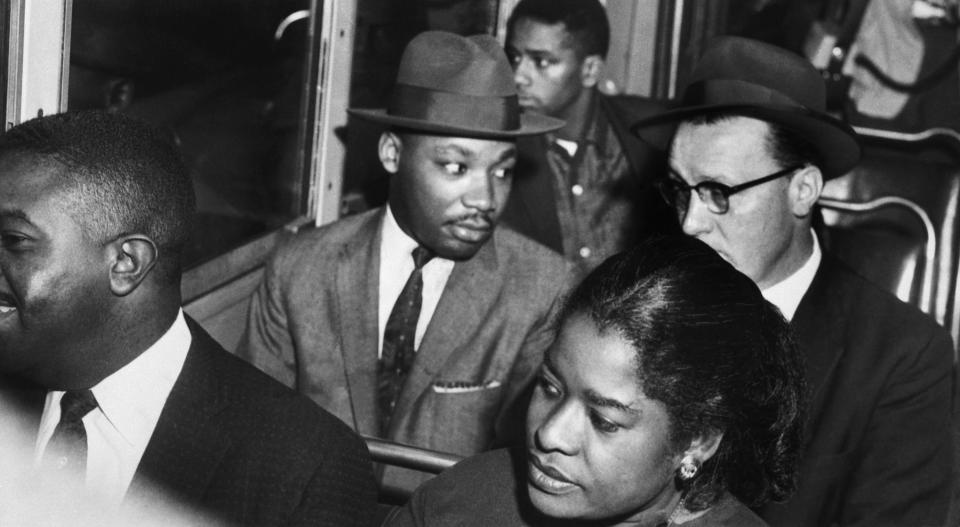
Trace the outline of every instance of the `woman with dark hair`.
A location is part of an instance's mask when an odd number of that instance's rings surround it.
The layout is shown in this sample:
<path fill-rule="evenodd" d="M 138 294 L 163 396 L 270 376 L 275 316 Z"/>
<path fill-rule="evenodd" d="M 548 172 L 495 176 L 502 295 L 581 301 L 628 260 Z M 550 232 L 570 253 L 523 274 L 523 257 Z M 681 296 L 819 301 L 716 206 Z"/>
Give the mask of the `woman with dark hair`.
<path fill-rule="evenodd" d="M 784 319 L 762 296 L 755 285 L 703 243 L 688 237 L 656 238 L 604 262 L 572 293 L 560 317 L 557 340 L 546 355 L 528 410 L 526 451 L 498 450 L 468 459 L 418 489 L 408 504 L 389 520 L 388 525 L 555 525 L 564 520 L 602 525 L 762 526 L 764 522 L 747 508 L 786 498 L 794 489 L 803 418 L 804 385 L 801 364 Z"/>

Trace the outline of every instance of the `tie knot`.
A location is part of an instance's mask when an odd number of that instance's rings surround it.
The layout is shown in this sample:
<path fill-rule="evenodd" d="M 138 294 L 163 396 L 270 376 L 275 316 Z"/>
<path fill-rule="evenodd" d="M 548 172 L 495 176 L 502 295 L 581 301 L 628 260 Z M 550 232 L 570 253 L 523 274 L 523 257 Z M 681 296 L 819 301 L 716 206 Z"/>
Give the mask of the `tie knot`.
<path fill-rule="evenodd" d="M 96 399 L 90 390 L 80 390 L 78 391 L 67 391 L 63 396 L 60 403 L 61 409 L 61 421 L 65 422 L 74 421 L 79 421 L 88 413 L 98 406 Z"/>
<path fill-rule="evenodd" d="M 417 246 L 413 251 L 412 254 L 415 266 L 415 269 L 420 269 L 428 263 L 435 255 L 431 250 L 421 246 Z"/>

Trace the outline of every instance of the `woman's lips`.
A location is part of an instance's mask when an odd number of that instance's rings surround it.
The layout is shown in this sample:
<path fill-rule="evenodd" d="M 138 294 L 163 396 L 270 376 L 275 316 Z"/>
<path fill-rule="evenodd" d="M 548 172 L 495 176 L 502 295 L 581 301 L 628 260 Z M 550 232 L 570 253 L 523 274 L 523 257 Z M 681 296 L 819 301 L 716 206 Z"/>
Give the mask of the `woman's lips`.
<path fill-rule="evenodd" d="M 563 494 L 571 491 L 576 488 L 576 484 L 560 471 L 554 468 L 544 464 L 535 456 L 531 455 L 528 465 L 529 469 L 529 479 L 532 484 L 539 489 L 544 492 L 552 494 Z"/>

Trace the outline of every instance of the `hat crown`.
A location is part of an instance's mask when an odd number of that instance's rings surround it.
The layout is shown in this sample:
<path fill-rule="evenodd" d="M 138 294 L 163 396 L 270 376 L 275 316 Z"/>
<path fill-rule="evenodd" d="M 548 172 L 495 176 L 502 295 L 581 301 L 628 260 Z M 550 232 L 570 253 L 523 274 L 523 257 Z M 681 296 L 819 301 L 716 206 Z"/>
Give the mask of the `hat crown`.
<path fill-rule="evenodd" d="M 495 38 L 488 35 L 465 37 L 442 31 L 427 31 L 416 36 L 407 46 L 402 56 L 396 83 L 444 92 L 483 97 L 507 97 L 516 95 L 512 69 L 508 60 Z"/>
<path fill-rule="evenodd" d="M 825 113 L 826 88 L 820 73 L 803 57 L 772 45 L 748 39 L 727 36 L 712 41 L 694 69 L 679 106 L 672 110 L 637 122 L 631 127 L 634 133 L 662 150 L 668 149 L 679 123 L 700 115 L 715 113 L 739 115 L 774 123 L 808 142 L 819 154 L 818 165 L 826 178 L 839 176 L 854 167 L 859 160 L 861 149 L 855 132 L 850 126 Z"/>
<path fill-rule="evenodd" d="M 744 83 L 770 91 L 772 100 L 780 99 L 819 112 L 825 112 L 826 91 L 822 77 L 809 61 L 798 55 L 782 48 L 769 44 L 739 37 L 726 36 L 716 39 L 699 61 L 692 74 L 688 92 L 692 93 L 699 87 L 713 83 L 728 81 Z M 750 96 L 745 88 L 743 101 L 725 101 L 750 104 Z M 696 101 L 701 102 L 719 102 L 720 101 Z M 773 102 L 767 100 L 755 102 Z"/>
<path fill-rule="evenodd" d="M 400 128 L 417 131 L 489 139 L 508 139 L 543 133 L 561 128 L 563 121 L 531 112 L 522 112 L 519 104 L 512 67 L 505 53 L 496 39 L 488 35 L 466 37 L 444 31 L 428 31 L 415 36 L 404 50 L 396 79 L 384 109 L 348 109 L 352 115 Z"/>

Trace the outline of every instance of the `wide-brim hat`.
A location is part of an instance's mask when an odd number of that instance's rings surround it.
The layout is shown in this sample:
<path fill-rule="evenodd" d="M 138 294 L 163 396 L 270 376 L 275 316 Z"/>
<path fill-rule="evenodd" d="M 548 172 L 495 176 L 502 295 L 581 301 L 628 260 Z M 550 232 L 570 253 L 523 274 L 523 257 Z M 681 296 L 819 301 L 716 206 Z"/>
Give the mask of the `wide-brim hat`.
<path fill-rule="evenodd" d="M 781 125 L 810 143 L 819 153 L 822 161 L 820 167 L 826 179 L 845 174 L 858 163 L 862 152 L 859 140 L 852 127 L 826 113 L 826 88 L 821 75 L 806 59 L 782 48 L 746 38 L 725 36 L 717 39 L 709 46 L 696 66 L 679 104 L 673 110 L 633 123 L 631 130 L 644 141 L 661 150 L 667 151 L 680 122 L 699 115 L 721 112 L 751 117 Z"/>
<path fill-rule="evenodd" d="M 402 56 L 397 76 L 386 109 L 348 109 L 353 116 L 384 124 L 429 133 L 495 139 L 535 135 L 558 129 L 564 125 L 563 121 L 535 113 L 522 111 L 518 101 L 512 68 L 501 46 L 491 35 L 481 35 L 466 37 L 443 31 L 427 31 L 416 36 L 407 46 Z"/>

